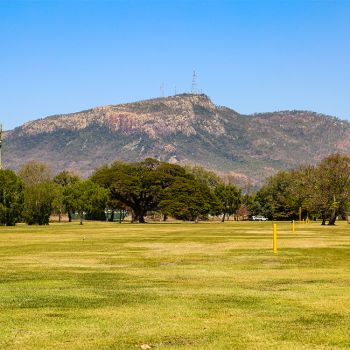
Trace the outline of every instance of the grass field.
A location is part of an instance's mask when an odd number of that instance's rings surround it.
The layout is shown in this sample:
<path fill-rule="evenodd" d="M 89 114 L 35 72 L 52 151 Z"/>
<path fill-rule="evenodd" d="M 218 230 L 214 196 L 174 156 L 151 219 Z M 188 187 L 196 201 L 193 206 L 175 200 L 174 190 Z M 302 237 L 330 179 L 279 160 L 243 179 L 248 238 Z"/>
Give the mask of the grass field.
<path fill-rule="evenodd" d="M 290 223 L 278 223 L 279 239 L 279 251 L 277 255 L 272 254 L 271 223 L 231 222 L 227 223 L 121 225 L 116 223 L 54 224 L 47 227 L 20 226 L 13 228 L 0 227 L 0 349 L 105 349 L 314 349 L 350 349 L 350 226 L 340 222 L 336 227 L 323 227 L 315 223 L 298 226 L 294 238 L 291 233 Z"/>

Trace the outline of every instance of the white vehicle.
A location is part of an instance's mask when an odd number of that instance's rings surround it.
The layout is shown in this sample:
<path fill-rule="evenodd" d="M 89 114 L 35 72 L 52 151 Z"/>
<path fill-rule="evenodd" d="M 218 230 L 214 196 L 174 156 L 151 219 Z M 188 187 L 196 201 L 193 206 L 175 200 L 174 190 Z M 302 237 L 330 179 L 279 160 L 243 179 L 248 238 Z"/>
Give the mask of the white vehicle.
<path fill-rule="evenodd" d="M 265 217 L 261 215 L 256 215 L 258 216 L 252 216 L 252 221 L 268 221 L 268 218 Z"/>

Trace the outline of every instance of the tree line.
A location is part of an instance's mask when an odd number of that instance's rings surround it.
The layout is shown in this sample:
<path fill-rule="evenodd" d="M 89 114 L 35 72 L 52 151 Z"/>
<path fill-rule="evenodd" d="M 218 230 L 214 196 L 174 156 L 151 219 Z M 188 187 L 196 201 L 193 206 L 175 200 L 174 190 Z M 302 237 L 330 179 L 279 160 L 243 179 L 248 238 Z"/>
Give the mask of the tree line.
<path fill-rule="evenodd" d="M 44 225 L 49 223 L 50 216 L 54 213 L 61 219 L 62 215 L 67 214 L 71 222 L 72 213 L 78 213 L 81 223 L 85 214 L 92 218 L 102 218 L 106 212 L 123 209 L 131 212 L 132 222 L 144 223 L 146 215 L 151 212 L 158 212 L 166 221 L 169 216 L 182 220 L 198 221 L 200 219 L 205 219 L 210 215 L 221 215 L 223 221 L 236 212 L 242 202 L 242 192 L 233 185 L 223 183 L 217 175 L 200 167 L 184 167 L 152 159 L 146 159 L 141 162 L 129 163 L 118 161 L 110 165 L 106 165 L 96 170 L 90 178 L 85 180 L 70 172 L 64 171 L 54 176 L 48 166 L 40 162 L 32 161 L 26 164 L 16 173 L 11 170 L 0 170 L 0 225 L 14 225 L 18 222 L 24 222 L 30 225 L 36 224 Z"/>
<path fill-rule="evenodd" d="M 255 193 L 244 193 L 234 185 L 225 183 L 215 173 L 198 166 L 192 167 L 166 163 L 150 158 L 143 161 L 130 163 L 119 161 L 101 167 L 94 172 L 90 178 L 84 179 L 68 171 L 64 171 L 54 176 L 51 169 L 43 163 L 32 161 L 26 164 L 16 173 L 11 170 L 0 170 L 0 225 L 14 225 L 18 222 L 43 225 L 49 223 L 50 216 L 54 213 L 60 218 L 67 213 L 70 221 L 73 213 L 78 213 L 81 224 L 85 214 L 91 219 L 104 219 L 105 213 L 120 210 L 127 210 L 131 215 L 131 222 L 144 223 L 147 214 L 156 213 L 162 217 L 164 221 L 170 216 L 181 220 L 196 221 L 207 218 L 211 215 L 220 217 L 223 222 L 232 215 L 239 214 L 245 217 L 249 215 L 263 215 L 272 220 L 289 220 L 301 218 L 320 219 L 323 224 L 334 225 L 338 216 L 345 216 L 350 208 L 350 157 L 338 154 L 334 154 L 321 161 L 318 165 L 301 167 L 290 171 L 282 171 L 268 178 L 263 186 Z"/>
<path fill-rule="evenodd" d="M 309 165 L 288 171 L 280 171 L 275 175 L 267 179 L 263 187 L 252 196 L 250 204 L 250 209 L 252 213 L 258 213 L 264 215 L 270 219 L 277 220 L 297 219 L 302 218 L 319 219 L 324 226 L 328 221 L 329 226 L 335 224 L 337 217 L 347 217 L 350 206 L 350 157 L 338 154 L 334 154 L 325 158 L 318 164 L 313 166 Z"/>

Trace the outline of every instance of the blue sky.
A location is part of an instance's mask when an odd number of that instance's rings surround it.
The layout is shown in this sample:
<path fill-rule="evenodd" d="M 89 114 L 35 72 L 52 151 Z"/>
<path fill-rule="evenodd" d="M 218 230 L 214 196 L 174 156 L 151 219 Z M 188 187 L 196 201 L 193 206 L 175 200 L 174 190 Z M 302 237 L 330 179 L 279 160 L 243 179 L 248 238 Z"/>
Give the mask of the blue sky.
<path fill-rule="evenodd" d="M 196 69 L 198 87 L 217 104 L 230 107 L 242 113 L 249 113 L 290 109 L 306 109 L 350 119 L 350 1 L 304 1 L 300 0 L 278 1 L 213 1 L 177 0 L 141 1 L 32 1 L 0 1 L 0 118 L 8 130 L 26 121 L 54 114 L 72 112 L 100 105 L 135 101 L 160 96 L 160 86 L 164 84 L 164 95 L 173 95 L 176 87 L 178 93 L 191 91 L 192 70 Z"/>

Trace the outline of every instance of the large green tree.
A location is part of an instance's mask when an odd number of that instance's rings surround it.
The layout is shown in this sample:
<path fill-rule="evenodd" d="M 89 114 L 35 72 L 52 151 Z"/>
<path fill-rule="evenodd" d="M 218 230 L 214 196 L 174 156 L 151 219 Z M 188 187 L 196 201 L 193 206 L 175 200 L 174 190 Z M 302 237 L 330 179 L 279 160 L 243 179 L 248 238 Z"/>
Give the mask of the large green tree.
<path fill-rule="evenodd" d="M 159 204 L 159 206 L 165 214 L 184 220 L 191 220 L 197 222 L 200 216 L 206 216 L 212 211 L 213 203 L 217 200 L 208 186 L 200 182 L 193 177 L 191 178 L 176 178 L 172 184 L 164 190 L 163 198 Z"/>
<path fill-rule="evenodd" d="M 288 219 L 298 217 L 300 208 L 302 211 L 302 216 L 311 215 L 315 217 L 321 217 L 323 226 L 328 219 L 328 225 L 334 225 L 338 216 L 345 214 L 349 207 L 350 201 L 350 157 L 338 154 L 334 154 L 327 157 L 315 166 L 304 166 L 292 171 L 282 171 L 267 179 L 266 183 L 256 194 L 254 200 L 254 207 L 259 210 L 265 215 L 272 219 Z"/>
<path fill-rule="evenodd" d="M 298 210 L 298 199 L 292 190 L 295 184 L 295 176 L 294 172 L 282 171 L 268 178 L 265 184 L 256 194 L 254 200 L 254 208 L 259 210 L 259 213 L 253 211 L 254 214 L 261 214 L 271 219 L 278 220 L 283 220 L 292 218 L 297 216 Z"/>
<path fill-rule="evenodd" d="M 45 225 L 49 224 L 49 220 L 53 209 L 53 202 L 55 198 L 55 185 L 51 182 L 42 182 L 31 185 L 25 188 L 24 195 L 24 208 L 23 215 L 25 222 L 31 225 L 36 224 L 41 225 Z"/>
<path fill-rule="evenodd" d="M 65 170 L 56 175 L 53 179 L 54 182 L 59 185 L 63 187 L 65 187 L 77 182 L 81 180 L 80 176 L 72 172 Z"/>
<path fill-rule="evenodd" d="M 53 204 L 54 206 L 54 210 L 58 213 L 60 222 L 61 218 L 62 213 L 68 213 L 68 218 L 70 223 L 72 220 L 72 215 L 71 215 L 73 208 L 69 207 L 69 201 L 66 200 L 66 197 L 69 193 L 69 191 L 66 191 L 66 188 L 77 182 L 82 179 L 76 174 L 65 170 L 56 175 L 53 180 L 56 185 L 56 194 L 55 199 Z"/>
<path fill-rule="evenodd" d="M 31 225 L 34 224 L 44 225 L 49 223 L 49 219 L 53 209 L 53 202 L 55 198 L 55 187 L 53 181 L 53 174 L 51 168 L 44 163 L 33 160 L 23 165 L 18 174 L 22 179 L 26 186 L 24 193 L 24 206 L 23 217 L 26 222 Z"/>
<path fill-rule="evenodd" d="M 242 201 L 241 191 L 233 185 L 220 184 L 215 187 L 215 194 L 218 200 L 220 214 L 222 214 L 222 222 L 224 222 L 226 217 L 229 218 L 229 216 L 235 213 L 238 209 Z"/>
<path fill-rule="evenodd" d="M 162 162 L 149 158 L 142 162 L 128 163 L 118 161 L 109 166 L 105 166 L 97 170 L 91 179 L 102 186 L 110 190 L 110 198 L 115 204 L 113 205 L 126 208 L 132 211 L 132 222 L 137 222 L 144 223 L 147 212 L 162 209 L 159 205 L 164 196 L 164 189 L 168 187 L 174 182 L 177 177 L 185 178 L 190 177 L 182 167 Z"/>
<path fill-rule="evenodd" d="M 67 207 L 71 208 L 75 211 L 79 213 L 80 219 L 80 224 L 84 223 L 83 222 L 83 218 L 85 213 L 100 209 L 100 210 L 104 210 L 105 207 L 108 200 L 109 192 L 107 189 L 103 188 L 90 180 L 81 181 L 75 182 L 65 188 L 65 199 Z"/>
<path fill-rule="evenodd" d="M 315 178 L 313 182 L 314 192 L 314 199 L 313 197 L 314 208 L 320 210 L 324 225 L 326 217 L 329 221 L 328 225 L 334 225 L 338 216 L 345 213 L 347 211 L 350 201 L 350 157 L 338 154 L 334 154 L 327 157 L 318 165 Z"/>
<path fill-rule="evenodd" d="M 23 208 L 24 194 L 24 184 L 22 180 L 11 170 L 0 170 L 0 225 L 12 226 L 19 222 Z"/>
<path fill-rule="evenodd" d="M 55 183 L 54 184 L 53 188 L 54 194 L 53 192 L 54 198 L 52 204 L 53 213 L 58 215 L 58 220 L 60 224 L 62 216 L 66 211 L 65 199 L 64 192 L 64 187 L 61 186 Z"/>

